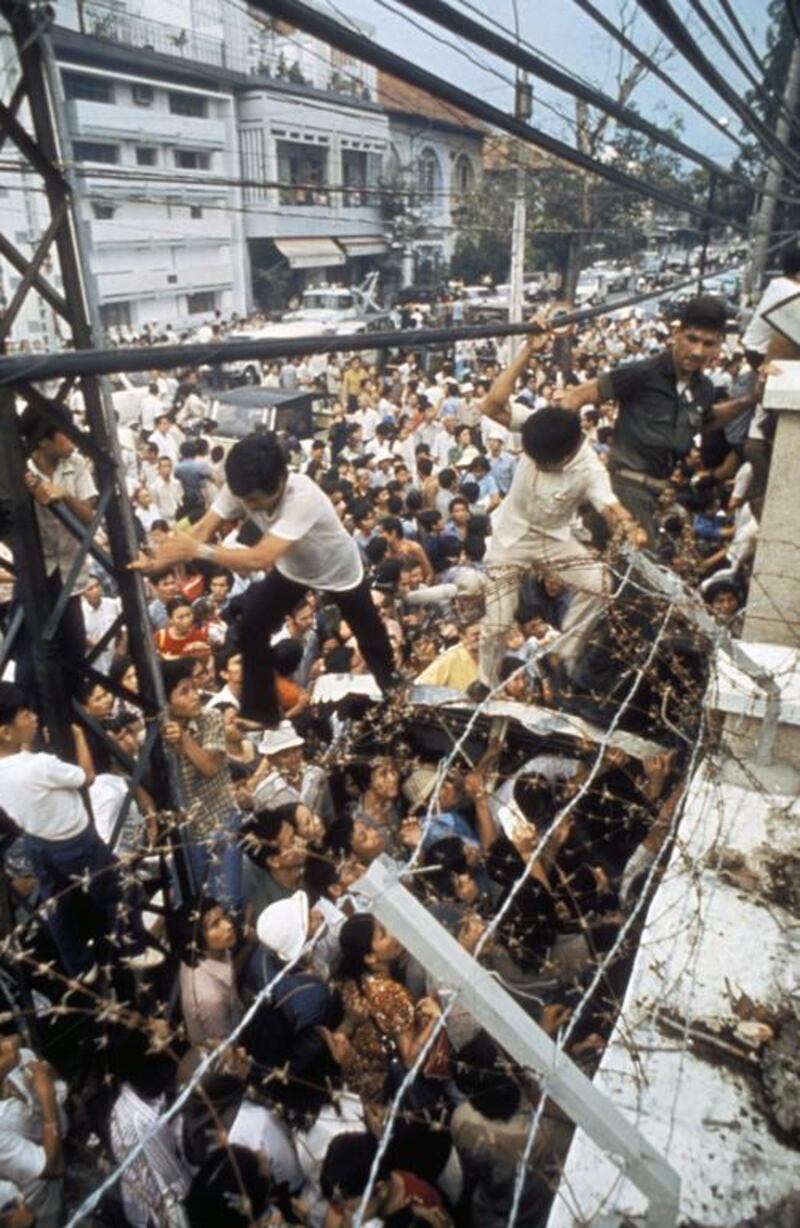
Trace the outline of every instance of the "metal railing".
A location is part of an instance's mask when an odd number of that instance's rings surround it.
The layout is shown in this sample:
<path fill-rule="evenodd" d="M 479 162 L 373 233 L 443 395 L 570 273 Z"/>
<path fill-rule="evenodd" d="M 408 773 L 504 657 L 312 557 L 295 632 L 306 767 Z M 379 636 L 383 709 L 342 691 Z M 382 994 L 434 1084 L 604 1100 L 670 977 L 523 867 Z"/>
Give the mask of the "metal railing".
<path fill-rule="evenodd" d="M 188 28 L 130 14 L 100 0 L 94 0 L 83 5 L 83 33 L 105 38 L 134 47 L 197 62 L 245 72 L 247 68 L 246 54 L 239 55 L 232 51 L 224 38 L 199 33 Z"/>

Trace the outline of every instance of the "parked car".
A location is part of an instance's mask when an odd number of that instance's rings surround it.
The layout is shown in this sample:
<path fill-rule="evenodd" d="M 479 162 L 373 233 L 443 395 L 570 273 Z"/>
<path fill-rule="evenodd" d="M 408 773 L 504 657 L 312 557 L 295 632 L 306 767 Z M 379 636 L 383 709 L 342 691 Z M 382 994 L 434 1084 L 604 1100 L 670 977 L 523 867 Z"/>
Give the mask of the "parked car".
<path fill-rule="evenodd" d="M 211 403 L 209 432 L 214 443 L 221 444 L 227 449 L 237 441 L 252 433 L 274 431 L 285 437 L 293 435 L 299 439 L 310 438 L 315 431 L 314 418 L 316 401 L 325 399 L 305 390 L 290 393 L 258 386 L 233 388 L 217 395 Z"/>

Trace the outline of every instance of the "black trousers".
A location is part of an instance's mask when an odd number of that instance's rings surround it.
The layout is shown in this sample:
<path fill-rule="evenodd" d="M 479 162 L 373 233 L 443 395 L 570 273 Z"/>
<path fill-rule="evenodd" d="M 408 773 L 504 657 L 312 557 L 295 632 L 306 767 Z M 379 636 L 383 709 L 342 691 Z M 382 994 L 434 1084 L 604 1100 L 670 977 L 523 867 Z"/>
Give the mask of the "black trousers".
<path fill-rule="evenodd" d="M 47 654 L 53 669 L 62 669 L 65 687 L 70 698 L 80 698 L 85 684 L 80 668 L 86 654 L 86 635 L 80 596 L 73 596 L 67 603 Z M 16 681 L 25 694 L 27 701 L 41 714 L 42 710 L 34 661 L 34 647 L 29 626 L 23 622 L 12 654 L 16 663 Z M 62 591 L 60 575 L 56 569 L 48 579 L 48 609 L 41 612 L 44 619 L 55 605 Z M 9 617 L 13 616 L 16 606 L 21 603 L 21 598 L 16 590 Z M 78 668 L 65 668 L 67 663 Z"/>
<path fill-rule="evenodd" d="M 282 625 L 285 617 L 302 599 L 309 587 L 288 579 L 274 568 L 265 579 L 252 585 L 242 599 L 242 611 L 236 631 L 243 658 L 241 713 L 243 717 L 273 724 L 280 716 L 276 695 L 271 637 Z M 373 601 L 368 580 L 365 576 L 361 583 L 353 589 L 326 593 L 336 604 L 352 630 L 366 663 L 382 690 L 392 681 L 394 670 L 392 651 L 386 630 Z"/>

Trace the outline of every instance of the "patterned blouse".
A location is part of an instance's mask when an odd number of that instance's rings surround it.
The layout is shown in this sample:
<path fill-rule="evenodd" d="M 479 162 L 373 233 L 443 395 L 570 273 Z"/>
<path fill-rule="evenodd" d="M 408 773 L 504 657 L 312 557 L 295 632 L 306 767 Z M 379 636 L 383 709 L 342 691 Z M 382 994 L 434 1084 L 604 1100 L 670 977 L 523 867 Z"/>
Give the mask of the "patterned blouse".
<path fill-rule="evenodd" d="M 397 981 L 379 976 L 363 977 L 360 987 L 355 981 L 348 981 L 342 990 L 345 1009 L 361 1019 L 352 1037 L 352 1046 L 356 1056 L 355 1064 L 347 1071 L 349 1088 L 365 1101 L 379 1103 L 391 1059 L 396 1055 L 396 1040 L 400 1035 L 413 1029 L 415 1017 L 414 1001 L 407 989 Z"/>

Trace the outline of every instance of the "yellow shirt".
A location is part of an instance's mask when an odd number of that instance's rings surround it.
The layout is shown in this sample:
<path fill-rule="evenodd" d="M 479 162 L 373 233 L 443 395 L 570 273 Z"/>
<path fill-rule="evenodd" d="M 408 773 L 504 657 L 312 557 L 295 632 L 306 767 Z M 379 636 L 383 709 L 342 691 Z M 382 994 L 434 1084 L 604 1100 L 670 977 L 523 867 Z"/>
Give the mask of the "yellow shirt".
<path fill-rule="evenodd" d="M 416 683 L 447 687 L 466 692 L 470 685 L 479 678 L 478 664 L 461 643 L 446 651 L 443 655 L 426 667 L 416 679 Z"/>

